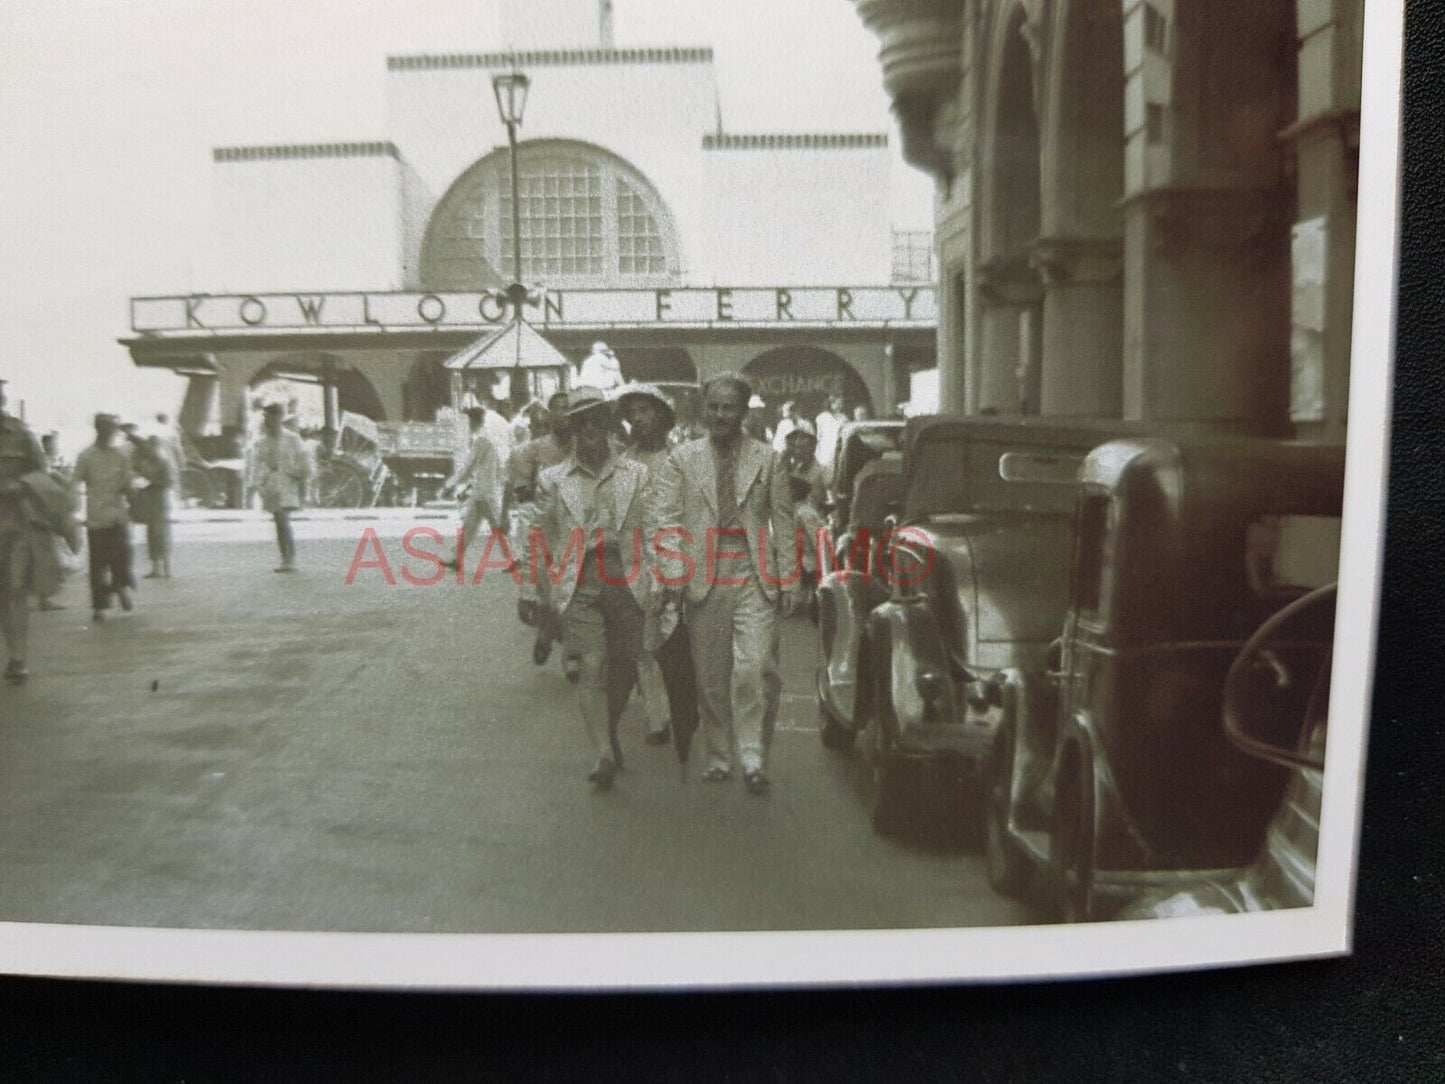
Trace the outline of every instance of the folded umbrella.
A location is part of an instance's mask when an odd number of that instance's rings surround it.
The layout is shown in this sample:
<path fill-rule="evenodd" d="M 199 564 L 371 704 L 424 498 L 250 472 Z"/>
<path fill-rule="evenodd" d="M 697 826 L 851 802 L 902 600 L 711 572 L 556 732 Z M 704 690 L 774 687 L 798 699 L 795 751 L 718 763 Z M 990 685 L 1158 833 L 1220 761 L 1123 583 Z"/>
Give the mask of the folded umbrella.
<path fill-rule="evenodd" d="M 671 714 L 672 741 L 684 778 L 691 745 L 699 725 L 697 686 L 689 635 L 685 623 L 678 619 L 674 628 L 656 651 L 656 656 L 667 691 Z"/>

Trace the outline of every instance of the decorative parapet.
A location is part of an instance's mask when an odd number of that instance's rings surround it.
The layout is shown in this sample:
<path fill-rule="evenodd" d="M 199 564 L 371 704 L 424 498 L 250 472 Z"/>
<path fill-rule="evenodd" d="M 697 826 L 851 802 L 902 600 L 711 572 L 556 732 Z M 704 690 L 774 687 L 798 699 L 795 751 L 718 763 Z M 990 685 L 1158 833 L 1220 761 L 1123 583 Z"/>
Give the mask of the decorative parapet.
<path fill-rule="evenodd" d="M 400 154 L 396 146 L 388 141 L 370 141 L 314 144 L 224 147 L 212 148 L 214 162 L 231 162 L 300 159 L 389 157 L 400 160 Z"/>
<path fill-rule="evenodd" d="M 596 65 L 681 64 L 713 63 L 713 50 L 709 47 L 656 47 L 652 48 L 620 48 L 556 49 L 483 53 L 404 55 L 387 57 L 387 68 L 392 71 L 418 71 L 472 68 L 501 69 Z"/>
<path fill-rule="evenodd" d="M 886 86 L 899 122 L 905 159 L 927 172 L 946 178 L 953 176 L 953 150 L 938 139 L 935 118 L 940 108 L 956 94 L 962 74 L 962 17 L 964 0 L 855 0 L 861 19 L 881 39 L 879 58 Z"/>
<path fill-rule="evenodd" d="M 888 135 L 880 133 L 800 133 L 756 134 L 719 134 L 704 134 L 702 145 L 704 150 L 842 150 L 887 148 Z"/>

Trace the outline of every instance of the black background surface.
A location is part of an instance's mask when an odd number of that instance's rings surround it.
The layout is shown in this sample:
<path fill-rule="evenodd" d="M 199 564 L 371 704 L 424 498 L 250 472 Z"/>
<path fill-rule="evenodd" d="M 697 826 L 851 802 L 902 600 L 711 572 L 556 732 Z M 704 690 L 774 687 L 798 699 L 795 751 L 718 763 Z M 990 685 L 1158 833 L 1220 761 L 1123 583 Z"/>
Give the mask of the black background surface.
<path fill-rule="evenodd" d="M 1400 306 L 1389 517 L 1378 670 L 1369 752 L 1353 958 L 1133 979 L 1044 985 L 750 994 L 520 997 L 267 991 L 0 979 L 0 1079 L 434 1078 L 845 1081 L 858 1080 L 1445 1081 L 1445 928 L 1440 854 L 1445 740 L 1440 559 L 1445 555 L 1445 394 L 1445 212 L 1445 0 L 1409 0 L 1407 26 Z M 1387 359 L 1360 357 L 1355 365 L 1384 365 Z"/>

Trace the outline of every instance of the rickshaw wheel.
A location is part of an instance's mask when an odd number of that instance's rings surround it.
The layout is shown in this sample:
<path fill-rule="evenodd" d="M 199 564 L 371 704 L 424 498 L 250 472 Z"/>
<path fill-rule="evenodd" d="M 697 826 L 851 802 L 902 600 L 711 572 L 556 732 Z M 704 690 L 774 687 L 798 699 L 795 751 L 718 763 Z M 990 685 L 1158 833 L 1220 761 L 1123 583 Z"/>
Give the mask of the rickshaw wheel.
<path fill-rule="evenodd" d="M 334 458 L 321 468 L 317 481 L 318 506 L 328 508 L 356 508 L 363 504 L 367 490 L 367 478 L 359 468 L 346 460 Z"/>

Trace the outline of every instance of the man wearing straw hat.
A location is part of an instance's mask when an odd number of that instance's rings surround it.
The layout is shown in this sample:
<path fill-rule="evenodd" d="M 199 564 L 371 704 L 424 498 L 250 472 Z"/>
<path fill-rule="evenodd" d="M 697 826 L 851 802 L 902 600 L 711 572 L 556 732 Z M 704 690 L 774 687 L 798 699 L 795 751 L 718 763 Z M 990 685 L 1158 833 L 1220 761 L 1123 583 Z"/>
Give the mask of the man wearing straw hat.
<path fill-rule="evenodd" d="M 696 686 L 686 627 L 682 624 L 679 606 L 675 603 L 647 607 L 642 657 L 639 661 L 638 687 L 644 699 L 649 729 L 644 740 L 650 745 L 666 745 L 675 730 L 691 734 L 697 727 Z M 636 383 L 624 386 L 617 398 L 618 406 L 630 429 L 631 443 L 625 455 L 649 469 L 648 507 L 656 506 L 656 485 L 670 451 L 669 437 L 677 419 L 674 407 L 658 388 L 652 384 Z M 649 591 L 661 591 L 661 585 L 653 582 Z"/>
<path fill-rule="evenodd" d="M 600 791 L 610 788 L 623 761 L 616 730 L 636 678 L 636 663 L 642 644 L 645 605 L 652 578 L 647 560 L 650 521 L 646 505 L 647 468 L 613 453 L 609 437 L 613 425 L 612 408 L 601 390 L 583 385 L 570 391 L 568 414 L 573 433 L 574 451 L 561 463 L 543 471 L 538 479 L 535 516 L 528 540 L 539 534 L 546 541 L 551 566 L 564 565 L 552 599 L 561 616 L 564 644 L 579 660 L 578 696 L 580 711 L 596 759 L 588 778 Z M 574 539 L 583 542 L 575 573 L 564 554 L 575 549 Z M 538 560 L 536 576 L 551 575 Z M 637 568 L 631 564 L 634 552 L 643 555 Z"/>

